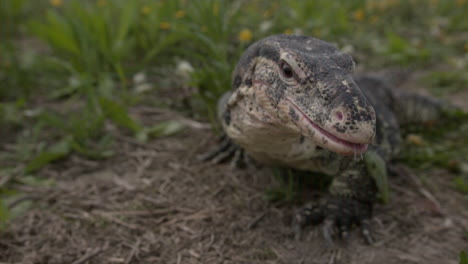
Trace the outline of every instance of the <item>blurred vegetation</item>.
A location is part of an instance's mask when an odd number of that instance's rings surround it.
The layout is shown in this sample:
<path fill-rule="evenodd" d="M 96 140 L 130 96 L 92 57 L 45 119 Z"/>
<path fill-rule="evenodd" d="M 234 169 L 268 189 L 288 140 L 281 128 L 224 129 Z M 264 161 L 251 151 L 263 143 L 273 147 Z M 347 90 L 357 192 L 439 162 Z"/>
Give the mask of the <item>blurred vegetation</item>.
<path fill-rule="evenodd" d="M 461 251 L 460 253 L 459 260 L 460 258 L 459 264 L 468 264 L 468 257 L 467 253 L 464 252 L 466 251 Z"/>
<path fill-rule="evenodd" d="M 102 159 L 113 155 L 116 128 L 143 143 L 153 137 L 167 136 L 182 130 L 183 126 L 173 119 L 149 127 L 128 111 L 137 105 L 168 106 L 168 102 L 158 95 L 168 82 L 174 94 L 186 87 L 194 87 L 188 103 L 174 101 L 169 104 L 195 118 L 214 120 L 214 108 L 217 98 L 230 87 L 231 73 L 239 56 L 249 44 L 265 36 L 281 33 L 310 35 L 333 42 L 341 49 L 352 54 L 362 68 L 375 69 L 396 65 L 424 71 L 423 85 L 440 96 L 466 88 L 468 64 L 468 0 L 380 0 L 334 1 L 322 0 L 308 1 L 294 0 L 286 2 L 277 0 L 197 0 L 49 0 L 1 0 L 0 5 L 0 121 L 1 126 L 0 175 L 14 182 L 32 176 L 45 165 L 73 154 L 81 155 L 90 159 Z M 467 156 L 466 148 L 456 147 L 468 142 L 455 141 L 449 134 L 447 145 L 432 142 L 427 144 L 411 144 L 416 150 L 406 158 L 410 163 L 425 168 L 434 164 L 452 168 L 457 174 L 454 184 L 461 192 L 468 193 L 467 167 L 460 159 Z M 0 179 L 0 196 L 11 193 Z M 5 207 L 3 201 L 0 205 L 0 221 L 4 216 Z"/>

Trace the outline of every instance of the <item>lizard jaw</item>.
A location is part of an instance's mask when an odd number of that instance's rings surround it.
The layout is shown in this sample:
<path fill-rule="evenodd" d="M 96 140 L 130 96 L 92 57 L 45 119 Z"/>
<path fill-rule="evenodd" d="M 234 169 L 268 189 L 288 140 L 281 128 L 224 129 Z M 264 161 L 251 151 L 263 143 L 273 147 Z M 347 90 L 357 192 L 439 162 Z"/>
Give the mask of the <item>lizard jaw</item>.
<path fill-rule="evenodd" d="M 314 122 L 295 104 L 288 97 L 287 100 L 292 106 L 301 116 L 300 121 L 305 120 L 307 121 L 301 125 L 304 127 L 304 125 L 309 132 L 308 135 L 312 135 L 313 139 L 318 145 L 336 153 L 344 155 L 352 155 L 361 154 L 366 152 L 369 144 L 355 143 L 342 139 L 326 130 L 318 125 Z"/>

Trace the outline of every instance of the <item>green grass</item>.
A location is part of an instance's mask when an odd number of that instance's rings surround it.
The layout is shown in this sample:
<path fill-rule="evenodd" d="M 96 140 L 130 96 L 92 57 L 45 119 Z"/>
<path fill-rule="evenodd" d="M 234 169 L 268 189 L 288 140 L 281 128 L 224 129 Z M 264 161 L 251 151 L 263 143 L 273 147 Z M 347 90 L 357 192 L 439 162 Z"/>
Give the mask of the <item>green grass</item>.
<path fill-rule="evenodd" d="M 459 264 L 468 264 L 468 256 L 466 252 L 465 251 L 461 251 L 460 253 L 459 260 L 460 258 Z"/>
<path fill-rule="evenodd" d="M 177 79 L 174 74 L 178 62 L 183 61 L 190 64 L 193 69 L 185 83 L 178 83 L 175 90 L 185 86 L 195 87 L 195 93 L 190 95 L 189 109 L 178 109 L 215 123 L 215 108 L 217 97 L 230 88 L 231 74 L 237 60 L 248 45 L 265 36 L 281 33 L 299 33 L 323 38 L 352 53 L 358 63 L 366 68 L 375 69 L 391 66 L 400 66 L 420 69 L 427 73 L 423 84 L 442 97 L 448 91 L 459 91 L 467 86 L 466 73 L 468 69 L 468 38 L 462 33 L 468 31 L 468 1 L 385 0 L 331 1 L 285 1 L 203 0 L 196 1 L 182 0 L 167 1 L 159 0 L 93 0 L 45 1 L 8 0 L 0 2 L 0 84 L 0 124 L 9 146 L 7 151 L 0 153 L 0 165 L 3 171 L 19 166 L 23 169 L 19 177 L 35 173 L 48 164 L 68 157 L 73 153 L 92 159 L 103 159 L 113 155 L 115 135 L 109 128 L 111 124 L 127 135 L 144 142 L 154 137 L 167 136 L 184 129 L 179 122 L 170 120 L 148 127 L 129 113 L 136 104 L 161 105 L 159 98 L 140 92 L 134 77 L 142 73 L 147 75 L 154 89 L 148 94 L 156 94 L 167 80 Z M 288 186 L 283 194 L 290 199 L 294 196 Z M 450 157 L 442 157 L 443 162 L 450 161 Z M 456 185 L 462 186 L 462 180 L 456 180 Z M 155 72 L 164 73 L 153 76 Z"/>

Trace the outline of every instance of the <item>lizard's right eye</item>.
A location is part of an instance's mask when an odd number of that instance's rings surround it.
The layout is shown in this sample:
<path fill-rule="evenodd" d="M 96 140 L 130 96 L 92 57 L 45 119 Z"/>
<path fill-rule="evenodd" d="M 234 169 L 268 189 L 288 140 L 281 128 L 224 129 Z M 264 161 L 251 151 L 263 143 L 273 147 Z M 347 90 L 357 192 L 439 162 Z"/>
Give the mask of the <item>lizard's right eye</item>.
<path fill-rule="evenodd" d="M 285 78 L 292 78 L 294 75 L 294 73 L 291 66 L 286 62 L 283 59 L 280 63 L 281 72 Z"/>

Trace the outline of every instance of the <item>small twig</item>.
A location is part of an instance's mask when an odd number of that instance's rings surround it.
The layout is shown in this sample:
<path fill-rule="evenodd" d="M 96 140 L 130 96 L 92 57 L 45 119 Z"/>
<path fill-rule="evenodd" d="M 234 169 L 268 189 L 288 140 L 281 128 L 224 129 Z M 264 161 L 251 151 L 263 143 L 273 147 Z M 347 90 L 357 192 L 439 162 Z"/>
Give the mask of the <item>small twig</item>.
<path fill-rule="evenodd" d="M 124 263 L 127 264 L 131 263 L 132 259 L 133 259 L 137 252 L 141 242 L 140 238 L 138 238 L 136 242 L 132 248 L 131 251 L 127 257 Z"/>
<path fill-rule="evenodd" d="M 276 257 L 279 259 L 283 262 L 285 263 L 289 262 L 284 258 L 283 254 L 280 253 L 276 248 L 272 247 L 269 249 L 274 252 L 273 253 L 277 256 Z"/>
<path fill-rule="evenodd" d="M 200 259 L 200 254 L 195 251 L 192 249 L 191 249 L 188 251 L 191 256 L 197 259 Z"/>
<path fill-rule="evenodd" d="M 94 257 L 100 254 L 106 250 L 107 248 L 107 242 L 103 247 L 99 248 L 96 249 L 86 254 L 79 259 L 73 262 L 72 264 L 80 264 L 84 263 Z"/>
<path fill-rule="evenodd" d="M 134 178 L 138 178 L 137 179 L 142 177 L 144 173 L 149 167 L 152 163 L 153 162 L 153 158 L 149 157 L 151 158 L 144 159 L 139 165 L 141 165 L 138 167 L 136 172 Z"/>
<path fill-rule="evenodd" d="M 161 201 L 149 196 L 142 194 L 140 194 L 138 195 L 139 199 L 140 199 L 152 204 L 153 205 L 157 207 L 167 208 L 170 205 L 167 202 Z"/>
<path fill-rule="evenodd" d="M 143 210 L 136 210 L 120 211 L 104 212 L 100 212 L 110 215 L 114 215 L 130 217 L 151 217 L 149 216 L 155 217 L 159 217 L 178 212 L 174 209 L 170 208 L 163 208 L 163 209 Z"/>
<path fill-rule="evenodd" d="M 247 227 L 247 229 L 251 229 L 255 228 L 260 221 L 266 216 L 267 212 L 268 211 L 266 211 L 262 213 L 256 217 L 251 221 Z"/>
<path fill-rule="evenodd" d="M 208 209 L 197 211 L 193 213 L 189 213 L 189 215 L 185 215 L 180 217 L 175 217 L 169 221 L 164 224 L 168 225 L 171 225 L 181 221 L 201 220 L 204 219 L 211 217 L 212 212 L 213 213 L 220 212 L 225 210 L 225 208 L 217 208 L 213 209 Z M 175 209 L 179 211 L 181 210 L 179 209 Z"/>
<path fill-rule="evenodd" d="M 209 129 L 211 128 L 211 124 L 207 123 L 203 123 L 186 117 L 179 113 L 175 111 L 172 111 L 168 109 L 151 108 L 147 107 L 140 107 L 139 110 L 144 114 L 159 114 L 159 115 L 163 114 L 169 117 L 167 118 L 169 119 L 173 119 L 178 121 L 185 125 L 186 125 L 194 129 Z"/>
<path fill-rule="evenodd" d="M 102 212 L 94 212 L 98 215 L 110 221 L 120 225 L 128 228 L 132 230 L 140 230 L 142 229 L 138 226 L 131 224 L 125 222 L 117 218 L 110 214 Z"/>
<path fill-rule="evenodd" d="M 181 256 L 180 251 L 177 255 L 177 264 L 180 264 L 182 259 L 182 254 Z"/>
<path fill-rule="evenodd" d="M 423 184 L 420 179 L 419 179 L 412 173 L 407 169 L 406 168 L 402 168 L 404 174 L 409 177 L 416 186 L 417 187 L 419 192 L 431 202 L 435 207 L 437 211 L 437 213 L 443 216 L 445 213 L 442 208 L 440 203 L 435 197 L 432 193 L 431 193 L 425 188 L 424 188 Z"/>
<path fill-rule="evenodd" d="M 116 176 L 112 178 L 112 180 L 114 184 L 120 187 L 121 187 L 127 191 L 132 191 L 136 189 L 136 187 L 132 185 L 127 181 L 120 177 Z"/>

